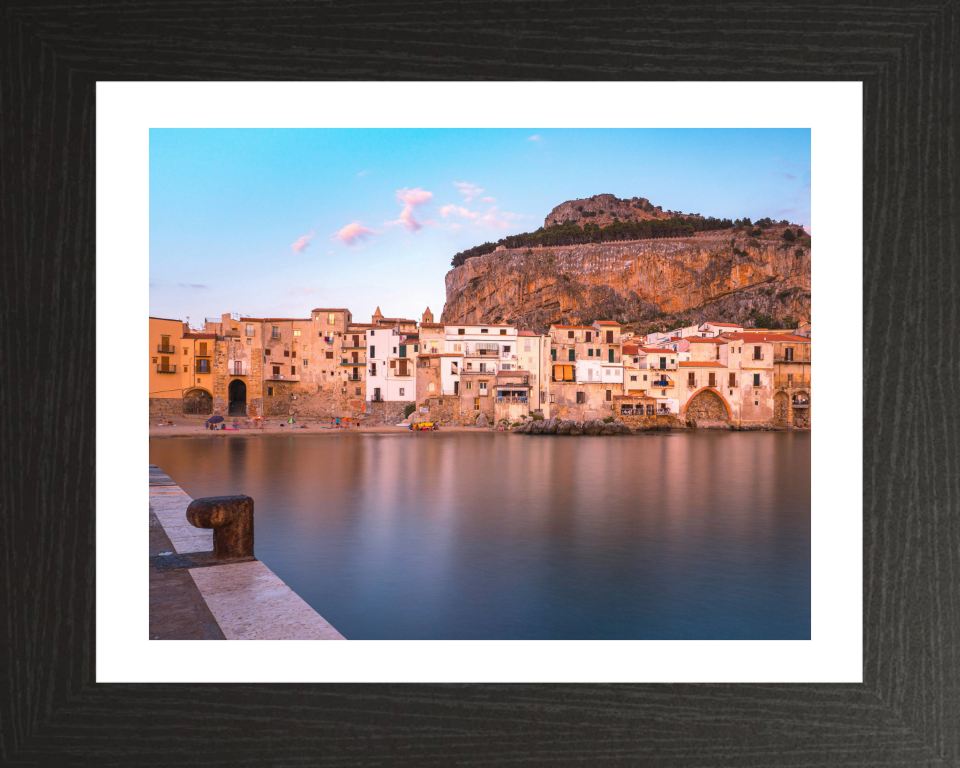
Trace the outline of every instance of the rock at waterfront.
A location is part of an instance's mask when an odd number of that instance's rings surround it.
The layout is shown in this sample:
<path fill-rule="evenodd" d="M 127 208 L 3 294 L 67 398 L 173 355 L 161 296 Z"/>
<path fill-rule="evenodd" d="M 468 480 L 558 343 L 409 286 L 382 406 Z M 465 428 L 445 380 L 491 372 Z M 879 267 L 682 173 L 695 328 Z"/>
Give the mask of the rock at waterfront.
<path fill-rule="evenodd" d="M 571 427 L 573 422 L 566 420 L 561 420 L 559 424 L 557 425 L 556 434 L 561 435 L 566 435 L 570 434 Z"/>
<path fill-rule="evenodd" d="M 489 428 L 489 419 L 485 413 L 481 412 L 478 416 L 476 420 L 475 425 L 479 428 Z"/>
<path fill-rule="evenodd" d="M 568 434 L 572 436 L 578 436 L 583 434 L 582 423 L 578 421 L 571 421 L 569 430 Z"/>
<path fill-rule="evenodd" d="M 583 427 L 583 434 L 593 436 L 600 435 L 603 431 L 605 425 L 600 419 L 591 419 L 584 422 Z"/>
<path fill-rule="evenodd" d="M 559 417 L 552 417 L 551 419 L 545 422 L 544 429 L 544 434 L 557 434 L 560 421 Z"/>

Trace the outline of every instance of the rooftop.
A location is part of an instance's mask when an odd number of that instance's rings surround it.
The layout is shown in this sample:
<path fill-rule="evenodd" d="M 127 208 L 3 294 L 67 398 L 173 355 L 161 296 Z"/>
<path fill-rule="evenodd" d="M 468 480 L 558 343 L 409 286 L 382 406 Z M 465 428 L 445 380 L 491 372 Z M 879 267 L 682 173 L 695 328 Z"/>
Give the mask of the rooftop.
<path fill-rule="evenodd" d="M 745 341 L 751 343 L 774 343 L 781 342 L 802 343 L 811 344 L 811 339 L 788 333 L 752 332 L 746 331 L 742 332 L 722 334 L 727 338 Z"/>
<path fill-rule="evenodd" d="M 744 326 L 741 324 L 737 324 L 720 322 L 710 321 L 705 321 L 702 325 L 707 325 L 727 327 L 734 327 L 741 328 Z"/>
<path fill-rule="evenodd" d="M 726 366 L 721 363 L 714 361 L 682 361 L 678 364 L 682 367 L 705 367 L 726 368 Z"/>

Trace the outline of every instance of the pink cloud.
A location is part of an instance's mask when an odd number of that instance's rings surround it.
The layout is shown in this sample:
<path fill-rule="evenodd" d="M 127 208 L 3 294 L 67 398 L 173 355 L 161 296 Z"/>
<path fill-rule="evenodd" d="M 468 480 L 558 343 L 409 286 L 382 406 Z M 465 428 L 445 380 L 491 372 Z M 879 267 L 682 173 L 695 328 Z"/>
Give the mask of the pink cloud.
<path fill-rule="evenodd" d="M 475 198 L 480 196 L 485 190 L 475 184 L 467 182 L 453 182 L 463 196 L 464 194 L 464 202 L 469 202 Z"/>
<path fill-rule="evenodd" d="M 304 252 L 305 249 L 309 246 L 309 242 L 314 236 L 314 232 L 312 232 L 308 235 L 302 236 L 295 242 L 291 246 L 293 253 L 299 254 Z"/>
<path fill-rule="evenodd" d="M 332 237 L 336 238 L 346 245 L 350 246 L 354 245 L 357 241 L 361 241 L 375 234 L 379 234 L 378 231 L 360 225 L 359 222 L 352 222 L 333 234 Z"/>
<path fill-rule="evenodd" d="M 454 214 L 461 216 L 468 219 L 474 220 L 478 218 L 479 214 L 471 211 L 464 207 L 449 204 L 442 207 L 439 210 L 442 217 L 446 218 Z"/>
<path fill-rule="evenodd" d="M 541 136 L 537 134 L 535 134 L 527 138 L 528 141 L 532 141 L 536 142 L 542 140 Z"/>
<path fill-rule="evenodd" d="M 296 286 L 287 290 L 287 294 L 292 296 L 295 295 L 314 293 L 314 289 L 309 286 L 304 286 L 302 287 Z"/>
<path fill-rule="evenodd" d="M 488 203 L 491 204 L 496 202 L 496 198 L 492 197 L 484 197 L 480 199 L 480 202 L 484 203 Z"/>
<path fill-rule="evenodd" d="M 419 188 L 405 188 L 396 191 L 397 202 L 403 206 L 402 210 L 397 220 L 385 222 L 386 225 L 393 225 L 402 226 L 414 232 L 418 231 L 425 225 L 435 223 L 430 220 L 420 222 L 414 216 L 414 212 L 417 207 L 429 202 L 433 197 L 433 193 Z"/>
<path fill-rule="evenodd" d="M 508 212 L 500 212 L 497 207 L 494 206 L 489 209 L 485 215 L 479 218 L 476 222 L 477 225 L 490 227 L 491 228 L 500 229 L 509 227 L 511 222 L 524 218 L 521 215 Z"/>

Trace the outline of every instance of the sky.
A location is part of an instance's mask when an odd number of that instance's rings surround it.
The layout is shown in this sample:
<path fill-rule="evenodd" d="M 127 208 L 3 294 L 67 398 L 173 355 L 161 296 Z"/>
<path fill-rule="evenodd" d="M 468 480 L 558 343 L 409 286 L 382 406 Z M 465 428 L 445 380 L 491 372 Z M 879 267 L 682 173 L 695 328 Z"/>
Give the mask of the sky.
<path fill-rule="evenodd" d="M 428 305 L 438 321 L 445 301 L 445 276 L 455 252 L 540 227 L 552 208 L 567 200 L 607 193 L 623 198 L 644 197 L 665 209 L 718 217 L 787 220 L 810 228 L 810 129 L 529 129 L 152 129 L 150 133 L 150 316 L 186 319 L 195 327 L 226 312 L 256 317 L 307 317 L 314 307 L 348 308 L 356 321 L 365 323 L 378 305 L 385 316 L 418 319 Z"/>

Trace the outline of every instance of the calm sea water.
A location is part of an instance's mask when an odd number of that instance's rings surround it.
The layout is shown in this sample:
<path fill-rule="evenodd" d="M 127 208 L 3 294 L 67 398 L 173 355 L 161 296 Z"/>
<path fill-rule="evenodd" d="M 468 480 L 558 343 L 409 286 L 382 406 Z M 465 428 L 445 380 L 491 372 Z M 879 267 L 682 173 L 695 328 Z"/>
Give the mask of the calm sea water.
<path fill-rule="evenodd" d="M 243 493 L 255 499 L 256 555 L 348 639 L 810 639 L 810 434 L 706 432 L 614 438 L 441 433 L 152 438 L 149 457 L 193 497 Z"/>

